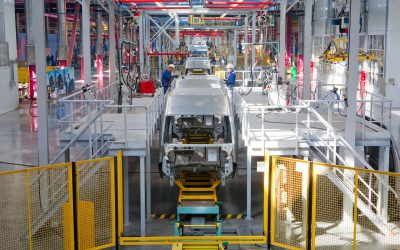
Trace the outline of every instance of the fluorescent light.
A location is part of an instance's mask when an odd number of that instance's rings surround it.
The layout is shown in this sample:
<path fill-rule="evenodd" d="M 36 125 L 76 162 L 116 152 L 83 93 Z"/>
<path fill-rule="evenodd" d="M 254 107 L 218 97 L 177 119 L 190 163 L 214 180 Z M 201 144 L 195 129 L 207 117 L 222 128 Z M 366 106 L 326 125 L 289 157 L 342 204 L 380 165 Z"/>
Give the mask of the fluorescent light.
<path fill-rule="evenodd" d="M 224 18 L 227 14 L 226 12 L 222 14 L 221 14 L 220 18 Z"/>
<path fill-rule="evenodd" d="M 155 2 L 157 6 L 161 7 L 165 7 L 159 2 Z"/>

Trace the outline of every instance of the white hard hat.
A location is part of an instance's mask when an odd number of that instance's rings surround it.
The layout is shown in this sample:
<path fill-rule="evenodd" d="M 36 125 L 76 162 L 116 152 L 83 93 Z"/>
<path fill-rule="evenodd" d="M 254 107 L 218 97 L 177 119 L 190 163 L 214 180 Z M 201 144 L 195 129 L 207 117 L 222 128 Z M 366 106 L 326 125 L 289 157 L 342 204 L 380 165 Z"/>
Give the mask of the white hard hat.
<path fill-rule="evenodd" d="M 226 67 L 228 69 L 234 69 L 234 68 L 233 64 L 229 63 Z"/>
<path fill-rule="evenodd" d="M 171 64 L 167 66 L 170 67 L 174 69 L 175 69 L 175 65 L 174 64 Z"/>

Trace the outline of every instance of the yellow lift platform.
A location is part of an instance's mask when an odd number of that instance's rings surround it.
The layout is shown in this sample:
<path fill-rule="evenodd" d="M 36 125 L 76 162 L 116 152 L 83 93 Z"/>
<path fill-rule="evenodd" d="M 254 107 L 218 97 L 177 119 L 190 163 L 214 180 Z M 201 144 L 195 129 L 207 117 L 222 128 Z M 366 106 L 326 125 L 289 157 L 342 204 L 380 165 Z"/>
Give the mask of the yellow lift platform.
<path fill-rule="evenodd" d="M 216 191 L 217 187 L 220 185 L 221 181 L 216 178 L 217 174 L 213 172 L 195 173 L 185 172 L 181 172 L 181 179 L 175 181 L 175 184 L 180 188 L 177 209 L 177 217 L 175 223 L 175 236 L 183 236 L 186 228 L 201 230 L 213 230 L 217 236 L 221 235 L 222 223 L 220 216 L 220 207 L 222 203 L 218 202 Z M 204 220 L 194 223 L 183 223 L 182 218 L 183 215 L 198 216 L 203 216 Z M 212 223 L 206 223 L 205 218 L 210 215 L 215 217 L 215 221 Z"/>

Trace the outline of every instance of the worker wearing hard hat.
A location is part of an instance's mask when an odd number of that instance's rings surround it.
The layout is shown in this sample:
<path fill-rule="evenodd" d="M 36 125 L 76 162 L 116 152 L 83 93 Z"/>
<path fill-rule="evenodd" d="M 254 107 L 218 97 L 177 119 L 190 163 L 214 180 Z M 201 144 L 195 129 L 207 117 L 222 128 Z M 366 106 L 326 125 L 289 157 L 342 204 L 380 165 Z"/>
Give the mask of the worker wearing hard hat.
<path fill-rule="evenodd" d="M 168 65 L 167 69 L 165 69 L 162 75 L 162 77 L 161 81 L 164 91 L 164 95 L 167 92 L 169 87 L 172 80 L 172 75 L 171 73 L 175 70 L 175 66 L 173 64 L 169 64 L 171 65 Z"/>
<path fill-rule="evenodd" d="M 232 90 L 235 85 L 236 81 L 236 73 L 232 64 L 228 64 L 226 68 L 227 68 L 228 74 L 226 79 L 225 82 L 228 88 L 228 89 Z"/>

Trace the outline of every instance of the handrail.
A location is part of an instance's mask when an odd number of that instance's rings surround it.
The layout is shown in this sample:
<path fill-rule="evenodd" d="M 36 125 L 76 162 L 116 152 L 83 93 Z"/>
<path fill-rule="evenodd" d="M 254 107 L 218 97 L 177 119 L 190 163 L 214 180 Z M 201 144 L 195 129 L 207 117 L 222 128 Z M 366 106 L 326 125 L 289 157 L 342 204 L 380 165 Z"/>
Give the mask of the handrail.
<path fill-rule="evenodd" d="M 366 162 L 364 158 L 360 156 L 358 152 L 339 134 L 338 134 L 336 129 L 331 125 L 314 109 L 309 106 L 308 105 L 307 110 L 312 112 L 320 121 L 322 124 L 326 126 L 328 130 L 335 132 L 335 135 L 352 155 L 363 164 L 366 168 L 370 170 L 374 170 L 374 168 L 367 162 Z M 398 198 L 397 192 L 389 185 L 380 176 L 376 174 L 374 174 L 382 183 L 384 187 L 393 192 L 396 198 Z M 347 165 L 347 162 L 343 162 L 346 163 Z"/>

